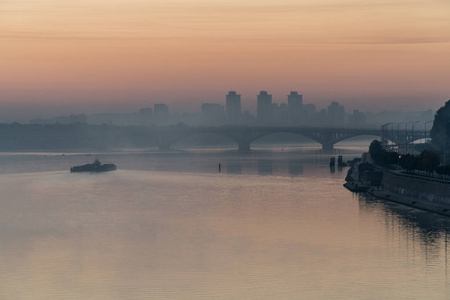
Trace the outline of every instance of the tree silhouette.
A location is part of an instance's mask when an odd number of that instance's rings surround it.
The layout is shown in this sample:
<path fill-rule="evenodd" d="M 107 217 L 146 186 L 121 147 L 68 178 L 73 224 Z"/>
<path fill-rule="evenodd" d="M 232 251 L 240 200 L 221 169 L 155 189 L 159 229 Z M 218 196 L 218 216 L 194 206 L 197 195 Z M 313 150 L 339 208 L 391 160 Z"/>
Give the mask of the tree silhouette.
<path fill-rule="evenodd" d="M 448 100 L 443 107 L 440 108 L 436 113 L 435 118 L 433 122 L 433 126 L 430 132 L 432 143 L 435 149 L 441 153 L 444 153 L 444 149 L 447 147 L 450 147 L 450 100 Z"/>
<path fill-rule="evenodd" d="M 375 163 L 380 164 L 382 161 L 382 156 L 385 151 L 382 145 L 378 140 L 373 140 L 375 141 L 372 141 L 369 147 L 369 153 L 371 157 Z"/>
<path fill-rule="evenodd" d="M 402 168 L 408 171 L 411 171 L 417 168 L 418 160 L 417 156 L 409 155 L 411 154 L 405 154 L 407 155 L 402 155 L 400 159 L 399 158 L 399 163 Z"/>
<path fill-rule="evenodd" d="M 428 150 L 423 150 L 419 156 L 418 161 L 418 165 L 419 169 L 432 173 L 439 165 L 440 163 L 440 156 L 437 154 L 433 152 Z"/>

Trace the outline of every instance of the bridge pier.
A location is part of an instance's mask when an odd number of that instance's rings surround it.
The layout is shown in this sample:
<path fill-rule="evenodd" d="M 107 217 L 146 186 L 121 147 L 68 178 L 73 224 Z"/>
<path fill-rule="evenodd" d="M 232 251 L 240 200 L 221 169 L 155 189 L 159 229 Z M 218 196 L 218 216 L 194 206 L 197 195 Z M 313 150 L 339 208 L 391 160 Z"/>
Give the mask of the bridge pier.
<path fill-rule="evenodd" d="M 348 138 L 360 135 L 375 135 L 379 136 L 381 131 L 377 129 L 334 128 L 334 127 L 327 128 L 315 127 L 268 127 L 241 126 L 209 127 L 190 127 L 178 126 L 156 127 L 149 128 L 148 137 L 157 142 L 161 151 L 169 151 L 173 143 L 187 136 L 194 134 L 219 134 L 234 140 L 238 145 L 239 151 L 246 152 L 251 150 L 250 143 L 266 135 L 282 132 L 286 132 L 303 135 L 321 144 L 323 151 L 334 151 L 334 144 Z M 406 129 L 404 134 L 397 131 L 395 135 L 390 138 L 391 141 L 406 139 Z M 416 140 L 419 135 L 415 133 Z"/>
<path fill-rule="evenodd" d="M 322 143 L 322 149 L 323 151 L 330 152 L 334 150 L 334 143 L 328 142 L 324 142 L 326 143 Z"/>
<path fill-rule="evenodd" d="M 239 141 L 238 146 L 239 151 L 243 152 L 247 152 L 250 151 L 250 142 L 244 141 Z"/>
<path fill-rule="evenodd" d="M 160 143 L 159 146 L 159 150 L 162 151 L 170 151 L 171 147 L 170 143 Z"/>

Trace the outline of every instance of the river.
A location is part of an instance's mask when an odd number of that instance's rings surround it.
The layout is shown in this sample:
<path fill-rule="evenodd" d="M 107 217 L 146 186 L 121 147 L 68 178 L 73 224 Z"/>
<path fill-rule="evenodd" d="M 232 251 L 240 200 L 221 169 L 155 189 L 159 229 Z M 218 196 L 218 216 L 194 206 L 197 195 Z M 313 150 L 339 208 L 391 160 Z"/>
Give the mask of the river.
<path fill-rule="evenodd" d="M 342 187 L 347 169 L 331 171 L 328 165 L 329 156 L 314 149 L 298 147 L 275 148 L 261 147 L 247 154 L 221 149 L 197 149 L 164 153 L 148 151 L 123 151 L 112 153 L 0 153 L 0 299 L 327 299 L 450 299 L 447 253 L 450 222 L 448 218 L 352 193 Z M 119 170 L 101 174 L 71 173 L 67 170 L 74 165 L 92 162 L 97 155 L 105 163 L 116 163 Z M 356 147 L 342 147 L 344 158 L 358 157 L 363 149 Z"/>

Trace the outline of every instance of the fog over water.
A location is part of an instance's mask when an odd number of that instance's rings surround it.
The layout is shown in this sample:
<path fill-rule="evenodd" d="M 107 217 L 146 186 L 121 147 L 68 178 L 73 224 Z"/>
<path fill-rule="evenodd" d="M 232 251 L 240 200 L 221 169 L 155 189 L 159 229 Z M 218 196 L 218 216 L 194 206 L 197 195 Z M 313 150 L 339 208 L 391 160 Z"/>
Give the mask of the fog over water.
<path fill-rule="evenodd" d="M 317 149 L 290 146 L 286 148 L 257 147 L 247 155 L 221 149 L 195 149 L 171 152 L 148 152 L 140 151 L 96 154 L 28 153 L 0 155 L 0 188 L 2 192 L 0 216 L 0 299 L 431 299 L 449 299 L 448 287 L 447 243 L 450 223 L 447 218 L 354 194 L 342 188 L 347 169 L 330 171 L 328 164 L 329 154 L 322 155 Z M 103 161 L 117 163 L 118 171 L 98 174 L 68 173 L 69 166 L 91 162 L 98 155 Z M 364 150 L 359 147 L 342 147 L 340 151 L 346 159 L 356 157 Z"/>

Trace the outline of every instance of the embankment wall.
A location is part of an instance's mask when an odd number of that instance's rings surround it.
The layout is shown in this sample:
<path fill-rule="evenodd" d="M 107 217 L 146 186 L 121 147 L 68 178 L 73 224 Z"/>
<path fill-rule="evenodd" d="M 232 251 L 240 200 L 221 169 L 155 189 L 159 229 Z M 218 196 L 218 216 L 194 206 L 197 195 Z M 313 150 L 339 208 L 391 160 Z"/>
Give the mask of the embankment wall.
<path fill-rule="evenodd" d="M 413 197 L 419 200 L 421 199 L 427 201 L 435 202 L 437 204 L 441 204 L 450 205 L 450 181 L 446 180 L 422 176 L 411 174 L 397 173 L 389 171 L 383 171 L 382 186 L 385 191 L 408 197 Z"/>

